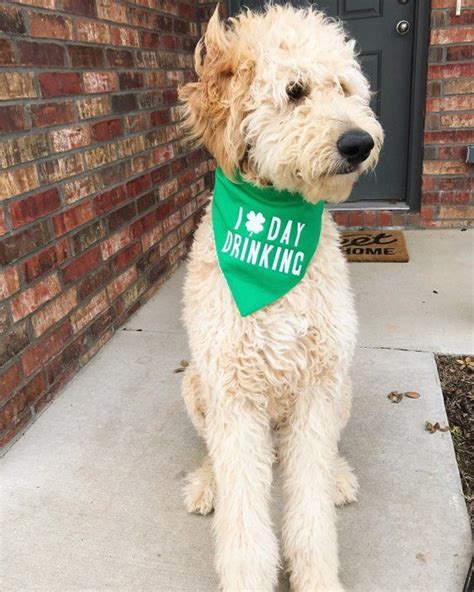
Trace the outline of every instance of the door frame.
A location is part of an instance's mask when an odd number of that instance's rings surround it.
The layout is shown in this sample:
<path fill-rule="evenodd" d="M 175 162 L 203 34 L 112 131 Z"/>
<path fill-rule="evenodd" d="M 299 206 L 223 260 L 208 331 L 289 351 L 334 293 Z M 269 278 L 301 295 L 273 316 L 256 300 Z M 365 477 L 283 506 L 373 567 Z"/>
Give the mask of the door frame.
<path fill-rule="evenodd" d="M 413 43 L 411 90 L 410 107 L 409 136 L 407 159 L 407 194 L 406 201 L 379 200 L 348 202 L 336 206 L 330 209 L 366 210 L 371 209 L 406 210 L 419 211 L 421 202 L 421 191 L 422 183 L 424 118 L 427 82 L 428 56 L 430 29 L 431 0 L 418 1 L 412 0 L 415 4 L 415 9 L 413 29 L 414 38 Z M 238 0 L 226 0 L 227 8 L 230 15 L 245 3 Z"/>

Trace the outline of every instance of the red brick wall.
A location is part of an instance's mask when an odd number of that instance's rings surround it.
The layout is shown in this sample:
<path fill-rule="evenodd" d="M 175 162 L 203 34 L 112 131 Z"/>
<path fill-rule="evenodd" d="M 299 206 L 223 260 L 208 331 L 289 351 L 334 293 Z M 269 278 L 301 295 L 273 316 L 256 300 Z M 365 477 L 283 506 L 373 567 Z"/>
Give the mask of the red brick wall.
<path fill-rule="evenodd" d="M 194 0 L 161 0 L 129 2 L 118 0 L 25 0 L 0 5 L 0 282 L 0 445 L 11 441 L 111 336 L 116 328 L 154 292 L 159 284 L 186 253 L 201 205 L 206 201 L 210 184 L 207 156 L 184 145 L 177 128 L 176 85 L 192 78 L 192 53 L 199 27 Z"/>
<path fill-rule="evenodd" d="M 466 144 L 474 144 L 474 42 L 474 3 L 470 0 L 463 0 L 461 15 L 455 16 L 455 0 L 432 0 L 432 26 L 430 46 L 425 124 L 425 154 L 421 216 L 422 226 L 451 227 L 471 225 L 474 219 L 473 166 L 465 163 Z"/>

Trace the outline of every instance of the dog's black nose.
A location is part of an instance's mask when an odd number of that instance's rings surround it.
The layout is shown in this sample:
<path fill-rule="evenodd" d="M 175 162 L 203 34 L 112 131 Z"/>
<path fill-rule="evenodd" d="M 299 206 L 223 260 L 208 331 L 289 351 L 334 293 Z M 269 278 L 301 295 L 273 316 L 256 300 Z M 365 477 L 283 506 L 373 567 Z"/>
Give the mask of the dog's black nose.
<path fill-rule="evenodd" d="M 354 129 L 348 131 L 341 135 L 337 142 L 337 147 L 341 155 L 351 164 L 358 164 L 367 159 L 374 145 L 374 141 L 370 134 L 360 129 Z"/>

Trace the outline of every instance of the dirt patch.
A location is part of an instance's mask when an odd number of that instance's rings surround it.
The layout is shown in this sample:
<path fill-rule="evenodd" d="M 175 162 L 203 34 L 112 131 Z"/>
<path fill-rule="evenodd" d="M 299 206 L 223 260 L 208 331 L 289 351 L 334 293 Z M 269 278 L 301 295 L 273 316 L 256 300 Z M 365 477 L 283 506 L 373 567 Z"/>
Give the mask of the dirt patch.
<path fill-rule="evenodd" d="M 456 453 L 464 493 L 471 521 L 471 525 L 474 531 L 474 356 L 454 356 L 437 355 L 436 360 L 449 422 L 450 430 Z"/>

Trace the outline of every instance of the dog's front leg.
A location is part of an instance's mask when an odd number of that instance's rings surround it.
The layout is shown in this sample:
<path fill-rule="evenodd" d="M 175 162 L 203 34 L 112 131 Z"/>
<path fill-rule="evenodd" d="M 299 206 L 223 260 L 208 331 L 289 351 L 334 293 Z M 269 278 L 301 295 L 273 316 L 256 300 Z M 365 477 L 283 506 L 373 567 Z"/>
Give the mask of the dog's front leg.
<path fill-rule="evenodd" d="M 206 438 L 214 470 L 217 490 L 214 521 L 214 528 L 216 543 L 216 565 L 223 591 L 271 591 L 276 583 L 278 563 L 278 545 L 272 529 L 269 508 L 269 500 L 272 476 L 273 451 L 268 417 L 265 411 L 244 398 L 241 393 L 219 393 L 219 400 L 210 405 L 206 419 Z"/>
<path fill-rule="evenodd" d="M 338 579 L 338 562 L 334 499 L 335 475 L 338 433 L 334 409 L 324 388 L 317 387 L 298 394 L 293 412 L 288 422 L 279 429 L 279 458 L 284 481 L 285 505 L 283 527 L 283 550 L 290 572 L 291 589 L 297 592 L 340 592 L 342 588 Z"/>

